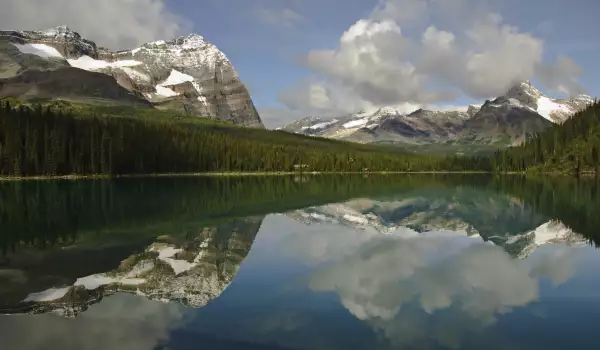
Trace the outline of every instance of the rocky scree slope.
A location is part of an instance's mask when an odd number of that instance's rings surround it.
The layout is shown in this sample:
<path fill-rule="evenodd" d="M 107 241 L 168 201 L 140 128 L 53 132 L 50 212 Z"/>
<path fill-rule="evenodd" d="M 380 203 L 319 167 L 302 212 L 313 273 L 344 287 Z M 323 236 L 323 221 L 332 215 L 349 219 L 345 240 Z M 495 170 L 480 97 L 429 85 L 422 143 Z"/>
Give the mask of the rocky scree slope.
<path fill-rule="evenodd" d="M 492 100 L 487 100 L 483 105 L 472 105 L 462 110 L 446 111 L 438 111 L 419 109 L 409 114 L 402 114 L 392 107 L 381 108 L 373 113 L 364 112 L 333 118 L 310 117 L 299 120 L 281 129 L 290 132 L 366 143 L 386 141 L 420 145 L 440 143 L 495 144 L 507 146 L 522 143 L 529 134 L 543 130 L 554 123 L 562 123 L 574 113 L 583 109 L 594 101 L 590 96 L 582 95 L 566 99 L 553 99 L 544 95 L 529 82 L 522 82 L 513 86 L 503 95 Z"/>
<path fill-rule="evenodd" d="M 114 52 L 98 46 L 65 26 L 60 26 L 52 29 L 41 31 L 0 31 L 0 96 L 26 98 L 64 98 L 87 102 L 94 100 L 143 105 L 180 110 L 190 114 L 211 118 L 249 127 L 264 127 L 247 90 L 231 63 L 219 49 L 199 35 L 193 34 L 166 41 L 147 43 L 138 48 Z M 97 76 L 107 76 L 112 79 L 103 79 Z"/>

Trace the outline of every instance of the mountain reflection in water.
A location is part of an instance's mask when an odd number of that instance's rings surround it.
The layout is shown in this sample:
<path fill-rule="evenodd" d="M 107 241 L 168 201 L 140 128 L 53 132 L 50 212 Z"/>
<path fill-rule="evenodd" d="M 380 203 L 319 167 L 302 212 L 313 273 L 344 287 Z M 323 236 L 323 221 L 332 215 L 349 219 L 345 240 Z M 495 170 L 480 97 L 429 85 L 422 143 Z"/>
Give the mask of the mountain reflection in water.
<path fill-rule="evenodd" d="M 199 184 L 189 179 L 173 182 L 101 184 L 100 188 L 68 188 L 70 198 L 57 196 L 65 215 L 78 210 L 81 217 L 92 217 L 92 224 L 73 217 L 49 218 L 57 209 L 11 214 L 1 225 L 16 232 L 25 227 L 26 239 L 8 241 L 0 261 L 0 305 L 2 313 L 21 314 L 0 316 L 0 336 L 7 349 L 61 348 L 66 349 L 193 349 L 197 348 L 236 349 L 526 349 L 593 348 L 593 320 L 600 317 L 600 277 L 592 267 L 600 263 L 600 256 L 591 244 L 597 241 L 595 209 L 599 203 L 597 182 L 546 182 L 519 178 L 497 179 L 486 177 L 440 177 L 438 176 L 374 177 L 279 179 L 248 182 L 244 179 Z M 48 232 L 57 229 L 72 233 L 42 240 L 34 234 L 47 222 Z M 132 195 L 141 204 L 136 208 L 124 206 L 119 200 Z M 192 191 L 210 185 L 221 189 L 205 195 Z M 72 204 L 101 202 L 88 211 Z M 28 189 L 11 192 L 22 202 Z M 29 193 L 48 198 L 40 187 Z M 13 208 L 0 206 L 3 217 Z M 35 219 L 29 223 L 15 219 L 27 217 Z"/>

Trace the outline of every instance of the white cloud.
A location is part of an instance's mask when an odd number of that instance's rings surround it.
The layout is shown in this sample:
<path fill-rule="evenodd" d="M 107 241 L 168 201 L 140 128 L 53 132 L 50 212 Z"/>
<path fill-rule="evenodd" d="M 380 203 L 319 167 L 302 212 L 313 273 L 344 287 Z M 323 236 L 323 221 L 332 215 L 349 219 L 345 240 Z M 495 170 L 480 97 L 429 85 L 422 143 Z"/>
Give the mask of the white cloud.
<path fill-rule="evenodd" d="M 113 49 L 133 47 L 140 44 L 159 39 L 170 39 L 178 35 L 186 33 L 192 29 L 189 22 L 169 11 L 164 0 L 80 0 L 76 1 L 66 0 L 27 0 L 11 1 L 2 1 L 0 15 L 0 19 L 3 29 L 28 30 L 47 29 L 58 25 L 65 24 L 88 39 L 96 41 L 98 45 L 109 47 Z"/>
<path fill-rule="evenodd" d="M 279 95 L 279 100 L 287 106 L 294 110 L 300 110 L 309 114 L 328 115 L 333 115 L 370 108 L 373 105 L 362 99 L 351 89 L 341 84 L 337 84 L 333 82 L 327 83 L 316 81 L 305 81 L 290 89 L 284 91 Z"/>
<path fill-rule="evenodd" d="M 581 68 L 572 60 L 568 56 L 560 55 L 554 63 L 545 63 L 537 67 L 537 77 L 540 82 L 549 89 L 554 92 L 567 95 L 583 93 L 584 91 L 583 87 L 579 84 L 578 79 L 582 74 Z"/>
<path fill-rule="evenodd" d="M 347 106 L 352 108 L 356 105 L 390 106 L 408 103 L 415 105 L 446 104 L 461 95 L 480 100 L 506 92 L 513 84 L 542 75 L 541 83 L 554 91 L 573 93 L 581 92 L 577 81 L 579 70 L 577 65 L 567 58 L 562 58 L 554 65 L 543 64 L 544 44 L 543 40 L 514 26 L 507 24 L 501 16 L 490 9 L 487 1 L 465 0 L 380 0 L 369 16 L 359 20 L 343 33 L 335 49 L 313 50 L 308 53 L 305 63 L 317 76 L 311 84 L 301 84 L 291 89 L 293 98 L 289 93 L 282 93 L 280 101 L 290 108 L 301 109 Z M 318 84 L 322 91 L 327 91 L 328 99 L 315 99 L 312 90 Z M 340 99 L 344 102 L 332 102 L 331 96 L 336 95 L 335 90 L 342 90 L 348 97 Z M 460 22 L 449 18 L 451 13 L 461 13 Z"/>

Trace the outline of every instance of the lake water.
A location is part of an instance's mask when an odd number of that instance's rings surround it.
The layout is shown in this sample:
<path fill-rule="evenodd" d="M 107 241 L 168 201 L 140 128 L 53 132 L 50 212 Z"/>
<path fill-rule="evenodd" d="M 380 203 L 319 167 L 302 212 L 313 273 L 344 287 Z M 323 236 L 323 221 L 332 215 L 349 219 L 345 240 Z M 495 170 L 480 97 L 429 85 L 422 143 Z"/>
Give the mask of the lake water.
<path fill-rule="evenodd" d="M 10 349 L 491 349 L 598 349 L 596 331 L 600 315 L 600 252 L 595 247 L 600 240 L 600 187 L 594 179 L 531 179 L 508 177 L 431 175 L 371 176 L 210 177 L 111 180 L 2 182 L 0 186 L 0 349 Z"/>

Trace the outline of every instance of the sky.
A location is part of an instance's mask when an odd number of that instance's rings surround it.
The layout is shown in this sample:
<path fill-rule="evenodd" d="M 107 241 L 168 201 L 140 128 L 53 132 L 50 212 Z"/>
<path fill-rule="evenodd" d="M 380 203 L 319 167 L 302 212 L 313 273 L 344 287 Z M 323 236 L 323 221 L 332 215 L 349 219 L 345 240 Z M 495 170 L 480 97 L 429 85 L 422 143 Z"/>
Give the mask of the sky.
<path fill-rule="evenodd" d="M 600 97 L 600 75 L 594 64 L 600 56 L 600 24 L 596 14 L 600 12 L 600 1 L 594 0 L 213 0 L 0 0 L 0 29 L 43 29 L 64 24 L 100 45 L 114 49 L 137 47 L 145 42 L 176 37 L 194 32 L 203 36 L 227 55 L 250 91 L 253 100 L 266 126 L 275 128 L 307 116 L 333 116 L 390 106 L 407 113 L 417 108 L 446 109 L 463 108 L 469 104 L 480 104 L 487 99 L 500 95 L 517 82 L 531 80 L 540 90 L 555 98 L 583 93 Z"/>

